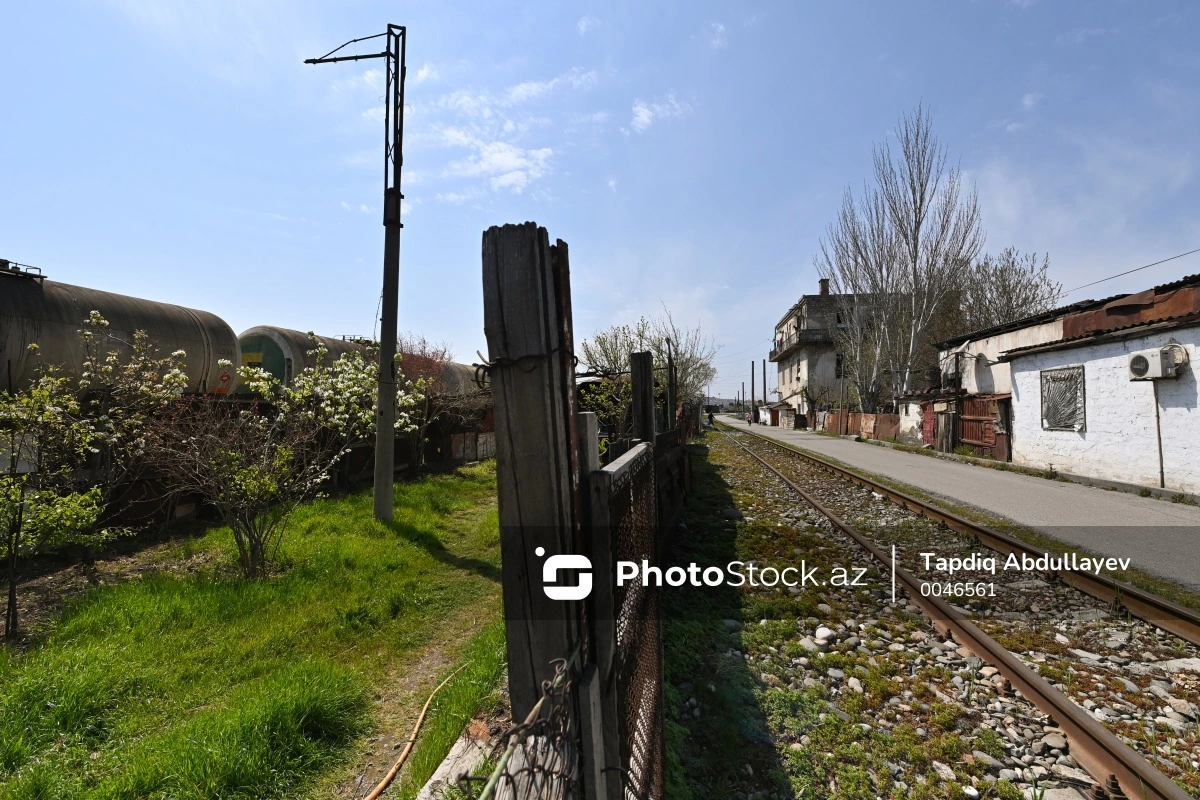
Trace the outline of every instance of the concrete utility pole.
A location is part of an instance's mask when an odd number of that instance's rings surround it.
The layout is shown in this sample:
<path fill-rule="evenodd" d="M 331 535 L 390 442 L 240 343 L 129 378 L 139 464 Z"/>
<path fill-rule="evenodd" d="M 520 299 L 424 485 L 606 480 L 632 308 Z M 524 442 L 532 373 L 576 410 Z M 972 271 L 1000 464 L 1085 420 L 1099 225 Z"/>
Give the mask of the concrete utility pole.
<path fill-rule="evenodd" d="M 306 65 L 382 58 L 386 60 L 384 193 L 383 220 L 385 235 L 377 400 L 377 425 L 374 473 L 374 516 L 380 520 L 391 520 L 393 516 L 394 453 L 397 389 L 396 353 L 398 334 L 398 302 L 402 195 L 401 191 L 406 34 L 406 27 L 389 24 L 384 33 L 352 40 L 319 58 L 305 60 Z M 383 52 L 355 55 L 333 56 L 349 44 L 386 37 L 386 47 Z"/>
<path fill-rule="evenodd" d="M 767 381 L 766 376 L 766 361 L 765 357 L 762 361 L 762 377 L 763 399 L 763 407 L 764 415 L 766 412 L 766 408 L 768 404 Z"/>
<path fill-rule="evenodd" d="M 753 359 L 751 359 L 750 369 L 751 373 L 750 406 L 751 422 L 756 421 L 757 413 L 755 406 L 756 399 L 755 378 L 756 371 Z"/>

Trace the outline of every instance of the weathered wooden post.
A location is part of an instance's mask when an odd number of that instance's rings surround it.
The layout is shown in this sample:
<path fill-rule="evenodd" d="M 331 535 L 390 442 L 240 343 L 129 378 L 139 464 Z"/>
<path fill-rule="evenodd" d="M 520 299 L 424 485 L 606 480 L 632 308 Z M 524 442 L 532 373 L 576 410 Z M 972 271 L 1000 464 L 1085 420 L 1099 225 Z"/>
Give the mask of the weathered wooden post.
<path fill-rule="evenodd" d="M 673 356 L 669 354 L 667 364 L 667 412 L 664 430 L 672 430 L 677 427 L 676 418 L 677 390 L 675 366 Z"/>
<path fill-rule="evenodd" d="M 485 328 L 489 351 L 489 372 L 494 402 L 503 593 L 506 622 L 510 697 L 514 720 L 523 720 L 541 695 L 541 681 L 553 677 L 553 660 L 568 658 L 581 641 L 579 603 L 550 599 L 543 588 L 543 564 L 551 555 L 580 554 L 577 532 L 582 513 L 578 437 L 575 412 L 569 281 L 565 245 L 551 248 L 546 230 L 531 223 L 490 228 L 483 233 L 482 252 Z"/>
<path fill-rule="evenodd" d="M 654 386 L 653 355 L 649 352 L 636 352 L 631 354 L 630 361 L 634 432 L 634 437 L 653 445 L 655 440 Z"/>

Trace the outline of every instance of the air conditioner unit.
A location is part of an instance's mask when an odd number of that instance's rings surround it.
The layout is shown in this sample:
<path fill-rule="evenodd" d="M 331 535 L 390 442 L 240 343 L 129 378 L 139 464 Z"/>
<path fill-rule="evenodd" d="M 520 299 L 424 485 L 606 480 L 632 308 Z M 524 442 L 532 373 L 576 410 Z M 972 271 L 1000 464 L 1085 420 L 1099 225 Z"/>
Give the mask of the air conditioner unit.
<path fill-rule="evenodd" d="M 1129 377 L 1130 381 L 1143 380 L 1155 380 L 1165 378 L 1174 378 L 1176 374 L 1176 365 L 1174 355 L 1170 347 L 1166 347 L 1156 350 L 1151 350 L 1130 354 L 1128 360 Z"/>

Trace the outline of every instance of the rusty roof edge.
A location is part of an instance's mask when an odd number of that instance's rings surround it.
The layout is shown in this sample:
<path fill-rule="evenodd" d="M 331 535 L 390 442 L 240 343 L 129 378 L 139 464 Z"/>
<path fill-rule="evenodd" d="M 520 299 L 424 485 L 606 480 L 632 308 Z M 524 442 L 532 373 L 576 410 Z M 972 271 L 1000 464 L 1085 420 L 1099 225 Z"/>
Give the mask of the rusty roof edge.
<path fill-rule="evenodd" d="M 1052 321 L 1060 317 L 1102 306 L 1117 298 L 1127 296 L 1123 294 L 1099 300 L 1083 300 L 1006 323 L 988 328 L 976 330 L 935 343 L 935 347 L 942 350 L 957 346 L 964 343 Z"/>
<path fill-rule="evenodd" d="M 1147 291 L 1142 290 L 1138 292 L 1127 292 L 1096 300 L 1083 300 L 996 326 L 969 332 L 934 343 L 939 350 L 949 348 L 971 341 L 1054 320 L 1058 317 L 1102 307 L 1117 300 Z M 1192 275 L 1184 276 L 1174 281 L 1154 286 L 1150 289 L 1158 294 L 1192 285 L 1200 284 L 1200 273 Z"/>
<path fill-rule="evenodd" d="M 1118 328 L 1089 332 L 1072 338 L 1012 349 L 1001 353 L 997 362 L 1008 362 L 1015 358 L 1038 353 L 1067 349 L 1093 344 L 1121 340 L 1149 333 L 1191 326 L 1200 322 L 1200 313 L 1189 313 L 1152 321 L 1140 322 Z"/>

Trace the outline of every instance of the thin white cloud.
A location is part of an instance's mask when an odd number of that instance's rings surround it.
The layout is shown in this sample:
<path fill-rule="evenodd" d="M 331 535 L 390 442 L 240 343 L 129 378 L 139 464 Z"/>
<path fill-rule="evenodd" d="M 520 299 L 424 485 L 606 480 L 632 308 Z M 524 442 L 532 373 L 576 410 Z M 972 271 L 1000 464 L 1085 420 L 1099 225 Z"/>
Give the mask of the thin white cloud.
<path fill-rule="evenodd" d="M 471 132 L 464 127 L 454 126 L 434 125 L 433 134 L 437 143 L 444 147 L 474 147 L 479 139 Z"/>
<path fill-rule="evenodd" d="M 478 190 L 473 188 L 460 192 L 451 192 L 437 193 L 434 199 L 438 202 L 458 205 L 477 198 L 480 194 Z"/>
<path fill-rule="evenodd" d="M 504 105 L 516 105 L 542 96 L 562 86 L 569 86 L 573 89 L 584 89 L 594 85 L 597 79 L 596 71 L 583 71 L 576 68 L 566 73 L 546 81 L 526 81 L 511 87 L 504 93 L 503 100 Z"/>
<path fill-rule="evenodd" d="M 570 118 L 570 122 L 577 125 L 582 124 L 602 124 L 610 119 L 611 115 L 606 111 L 597 111 L 597 112 L 578 114 L 572 114 Z"/>
<path fill-rule="evenodd" d="M 476 141 L 473 146 L 474 152 L 467 157 L 450 163 L 445 171 L 448 176 L 461 177 L 486 177 L 491 188 L 496 191 L 508 190 L 519 194 L 531 183 L 541 178 L 547 173 L 553 153 L 552 148 L 525 149 L 505 141 Z"/>
<path fill-rule="evenodd" d="M 297 74 L 295 64 L 304 57 L 321 55 L 328 47 L 303 54 L 295 52 L 295 42 L 312 42 L 321 30 L 311 7 L 282 0 L 207 0 L 203 2 L 146 2 L 142 0 L 107 0 L 107 5 L 115 9 L 145 38 L 171 59 L 185 59 L 231 85 L 266 89 L 277 81 L 294 79 Z"/>
<path fill-rule="evenodd" d="M 1185 148 L 1165 149 L 1159 145 L 1082 132 L 1063 132 L 1052 157 L 1039 164 L 998 158 L 963 176 L 968 184 L 976 183 L 990 246 L 998 248 L 1011 244 L 1024 250 L 1048 252 L 1055 277 L 1073 287 L 1089 275 L 1112 273 L 1127 265 L 1154 260 L 1148 256 L 1182 250 L 1178 243 L 1194 236 L 1197 225 L 1183 203 L 1175 202 L 1195 182 L 1198 166 L 1195 155 Z M 1152 278 L 1129 284 L 1132 288 L 1152 282 Z"/>
<path fill-rule="evenodd" d="M 610 190 L 615 193 L 617 190 L 618 182 L 616 178 L 609 178 L 607 181 L 607 185 Z"/>
<path fill-rule="evenodd" d="M 419 85 L 425 82 L 438 79 L 439 73 L 435 66 L 426 62 L 419 68 L 415 77 L 415 83 Z"/>
<path fill-rule="evenodd" d="M 435 170 L 436 198 L 438 203 L 461 204 L 490 192 L 522 194 L 538 199 L 546 192 L 536 185 L 552 172 L 556 148 L 549 143 L 535 141 L 559 119 L 569 124 L 587 119 L 595 124 L 608 119 L 607 111 L 585 115 L 529 113 L 560 102 L 562 93 L 586 91 L 598 82 L 597 71 L 574 68 L 549 78 L 526 80 L 499 90 L 468 87 L 448 92 L 418 111 L 425 119 L 410 141 L 411 145 L 460 151 Z"/>
<path fill-rule="evenodd" d="M 382 70 L 377 68 L 371 68 L 357 75 L 345 78 L 341 78 L 332 82 L 331 87 L 335 93 L 344 93 L 357 92 L 366 89 L 378 90 L 384 87 L 384 74 Z"/>
<path fill-rule="evenodd" d="M 495 102 L 487 92 L 478 92 L 468 89 L 459 89 L 442 96 L 436 102 L 437 109 L 451 111 L 472 116 L 487 118 L 492 115 L 492 108 Z"/>
<path fill-rule="evenodd" d="M 594 70 L 588 71 L 575 68 L 550 79 L 525 81 L 509 87 L 497 96 L 485 90 L 459 89 L 444 95 L 437 100 L 435 105 L 439 110 L 456 112 L 484 119 L 489 118 L 500 109 L 523 104 L 547 95 L 556 90 L 566 88 L 581 90 L 589 88 L 597 83 L 598 75 Z"/>
<path fill-rule="evenodd" d="M 589 15 L 586 15 L 578 20 L 577 25 L 578 30 L 581 35 L 586 34 L 588 30 L 592 28 L 597 24 L 597 20 Z"/>
<path fill-rule="evenodd" d="M 1087 40 L 1105 34 L 1106 30 L 1103 28 L 1079 28 L 1056 37 L 1057 44 L 1076 45 L 1082 44 Z"/>
<path fill-rule="evenodd" d="M 1144 83 L 1145 91 L 1153 102 L 1165 111 L 1176 112 L 1195 109 L 1200 103 L 1200 95 L 1180 85 L 1164 81 L 1149 81 Z"/>
<path fill-rule="evenodd" d="M 1025 94 L 1022 98 L 1022 106 L 1026 111 L 1035 109 L 1042 98 L 1042 94 L 1032 92 Z"/>
<path fill-rule="evenodd" d="M 714 22 L 710 24 L 709 40 L 710 46 L 714 49 L 722 49 L 726 48 L 728 44 L 726 28 L 724 24 L 719 22 Z"/>
<path fill-rule="evenodd" d="M 673 93 L 669 93 L 664 101 L 649 103 L 639 100 L 633 104 L 630 127 L 637 133 L 643 133 L 660 120 L 681 116 L 692 111 L 691 106 L 684 102 L 678 100 Z"/>
<path fill-rule="evenodd" d="M 367 150 L 359 150 L 344 157 L 342 161 L 345 165 L 355 167 L 371 167 L 375 168 L 380 166 L 382 157 L 382 153 L 381 149 L 375 148 Z"/>

